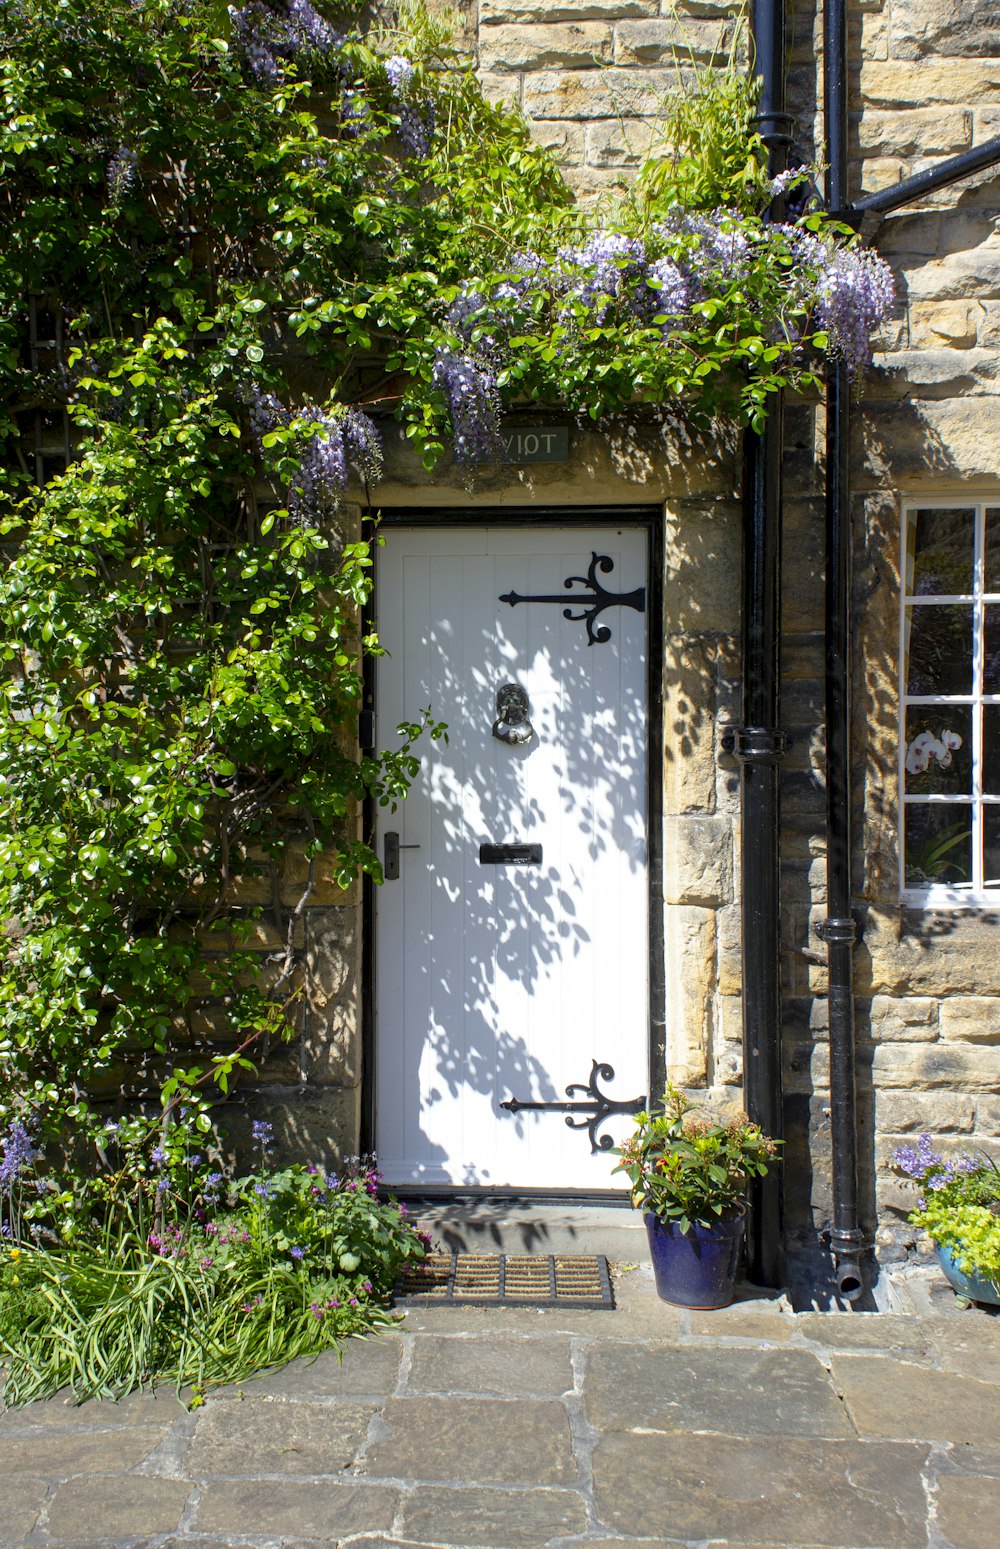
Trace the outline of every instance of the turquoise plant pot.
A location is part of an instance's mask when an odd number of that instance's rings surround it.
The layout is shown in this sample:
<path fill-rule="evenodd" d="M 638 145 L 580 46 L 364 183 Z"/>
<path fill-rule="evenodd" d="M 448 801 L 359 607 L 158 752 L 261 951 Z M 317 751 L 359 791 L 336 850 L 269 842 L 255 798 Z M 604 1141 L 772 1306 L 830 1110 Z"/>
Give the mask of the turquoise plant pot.
<path fill-rule="evenodd" d="M 962 1270 L 950 1249 L 941 1245 L 936 1245 L 936 1254 L 940 1267 L 959 1297 L 969 1301 L 993 1305 L 1000 1305 L 1000 1287 L 993 1282 Z"/>

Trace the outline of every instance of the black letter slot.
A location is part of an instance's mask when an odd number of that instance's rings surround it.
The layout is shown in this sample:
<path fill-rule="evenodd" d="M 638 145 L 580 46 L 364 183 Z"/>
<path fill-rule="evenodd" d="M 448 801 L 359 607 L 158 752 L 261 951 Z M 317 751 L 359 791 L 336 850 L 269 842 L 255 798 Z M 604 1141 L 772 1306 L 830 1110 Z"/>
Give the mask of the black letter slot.
<path fill-rule="evenodd" d="M 542 864 L 542 844 L 527 844 L 509 843 L 507 844 L 481 844 L 479 854 L 480 864 L 502 864 L 523 866 Z"/>

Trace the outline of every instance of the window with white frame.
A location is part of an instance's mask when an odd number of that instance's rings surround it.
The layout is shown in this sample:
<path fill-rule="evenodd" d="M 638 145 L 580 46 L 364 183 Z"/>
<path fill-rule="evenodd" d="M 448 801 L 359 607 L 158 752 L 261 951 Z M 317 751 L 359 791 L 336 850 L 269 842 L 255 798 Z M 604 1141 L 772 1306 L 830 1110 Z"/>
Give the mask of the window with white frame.
<path fill-rule="evenodd" d="M 901 626 L 901 889 L 905 898 L 927 902 L 1000 903 L 1000 496 L 990 501 L 951 499 L 906 501 L 903 507 L 903 589 Z"/>

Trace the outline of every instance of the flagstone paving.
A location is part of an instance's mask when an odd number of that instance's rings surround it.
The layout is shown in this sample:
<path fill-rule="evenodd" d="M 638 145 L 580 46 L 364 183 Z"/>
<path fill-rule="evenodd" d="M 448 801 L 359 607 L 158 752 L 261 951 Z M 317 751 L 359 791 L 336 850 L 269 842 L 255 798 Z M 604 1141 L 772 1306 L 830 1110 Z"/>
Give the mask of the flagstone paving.
<path fill-rule="evenodd" d="M 718 1313 L 686 1313 L 658 1301 L 647 1269 L 617 1279 L 617 1311 L 442 1308 L 412 1309 L 393 1332 L 279 1373 L 218 1391 L 193 1412 L 167 1392 L 75 1408 L 59 1400 L 0 1415 L 0 1546 L 21 1549 L 534 1549 L 545 1546 L 666 1549 L 997 1549 L 1000 1536 L 1000 1318 L 935 1299 L 927 1314 L 791 1313 L 784 1301 L 751 1296 Z"/>

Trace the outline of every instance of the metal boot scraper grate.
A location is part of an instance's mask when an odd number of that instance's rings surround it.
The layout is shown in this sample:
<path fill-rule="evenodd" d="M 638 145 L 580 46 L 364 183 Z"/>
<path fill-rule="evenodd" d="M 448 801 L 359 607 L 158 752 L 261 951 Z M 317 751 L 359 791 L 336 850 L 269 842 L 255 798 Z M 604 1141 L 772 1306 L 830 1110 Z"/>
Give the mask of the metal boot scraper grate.
<path fill-rule="evenodd" d="M 419 1306 L 444 1305 L 563 1307 L 611 1310 L 614 1306 L 607 1258 L 601 1255 L 490 1255 L 453 1252 L 433 1254 L 407 1271 L 396 1288 L 396 1303 Z"/>

